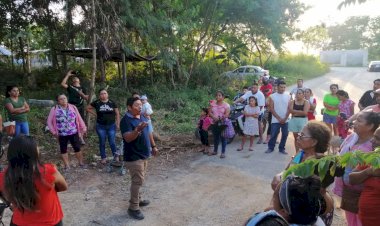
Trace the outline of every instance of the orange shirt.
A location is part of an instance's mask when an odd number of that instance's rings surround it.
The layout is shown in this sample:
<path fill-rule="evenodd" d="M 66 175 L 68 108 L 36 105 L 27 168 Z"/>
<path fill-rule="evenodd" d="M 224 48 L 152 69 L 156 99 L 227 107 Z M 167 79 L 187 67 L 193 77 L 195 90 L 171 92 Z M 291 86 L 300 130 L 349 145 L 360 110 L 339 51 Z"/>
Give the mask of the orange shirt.
<path fill-rule="evenodd" d="M 370 177 L 364 181 L 364 188 L 361 193 L 359 201 L 359 216 L 362 222 L 362 226 L 375 226 L 379 225 L 380 219 L 380 177 Z M 358 167 L 359 170 L 363 170 L 369 167 L 367 166 Z"/>
<path fill-rule="evenodd" d="M 40 171 L 42 180 L 35 181 L 35 185 L 40 197 L 36 205 L 36 211 L 31 211 L 25 210 L 24 213 L 15 207 L 13 211 L 12 222 L 19 226 L 25 225 L 32 226 L 42 225 L 51 226 L 55 225 L 61 221 L 63 217 L 63 213 L 62 209 L 54 184 L 54 174 L 56 171 L 55 167 L 51 164 L 43 164 L 44 167 L 40 167 Z M 4 179 L 5 173 L 7 169 L 0 173 L 0 191 L 4 191 Z"/>

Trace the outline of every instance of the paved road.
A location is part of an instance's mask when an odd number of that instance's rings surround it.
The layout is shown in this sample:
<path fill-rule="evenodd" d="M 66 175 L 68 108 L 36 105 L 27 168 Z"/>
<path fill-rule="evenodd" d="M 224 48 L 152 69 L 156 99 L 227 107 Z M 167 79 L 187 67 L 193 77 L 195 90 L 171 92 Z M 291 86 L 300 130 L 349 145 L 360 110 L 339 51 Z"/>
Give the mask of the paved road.
<path fill-rule="evenodd" d="M 262 144 L 254 146 L 255 152 L 250 152 L 246 149 L 241 152 L 234 151 L 239 147 L 240 139 L 236 139 L 232 144 L 228 145 L 227 158 L 222 160 L 217 156 L 210 157 L 201 155 L 187 167 L 167 174 L 166 179 L 154 180 L 148 183 L 147 188 L 159 204 L 152 204 L 146 212 L 147 216 L 146 220 L 135 225 L 148 225 L 153 222 L 158 225 L 241 225 L 250 213 L 261 211 L 269 204 L 272 193 L 270 186 L 270 182 L 273 176 L 284 168 L 289 161 L 291 156 L 294 152 L 292 136 L 290 134 L 286 147 L 289 155 L 279 154 L 277 147 L 273 153 L 265 154 L 267 146 Z M 305 82 L 306 86 L 312 89 L 319 102 L 317 112 L 320 112 L 322 96 L 329 91 L 329 85 L 333 83 L 339 84 L 339 88 L 346 90 L 352 99 L 357 103 L 363 92 L 372 88 L 373 80 L 380 77 L 380 73 L 369 73 L 363 68 L 332 68 L 328 74 Z M 334 225 L 344 225 L 342 218 L 336 217 Z M 290 86 L 287 90 L 291 90 L 294 86 Z"/>

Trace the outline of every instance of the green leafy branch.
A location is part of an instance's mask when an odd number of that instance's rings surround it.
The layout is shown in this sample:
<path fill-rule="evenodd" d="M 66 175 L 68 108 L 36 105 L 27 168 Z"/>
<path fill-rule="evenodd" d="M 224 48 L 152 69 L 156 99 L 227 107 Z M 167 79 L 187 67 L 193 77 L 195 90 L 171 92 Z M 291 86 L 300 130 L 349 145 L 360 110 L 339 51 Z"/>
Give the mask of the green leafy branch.
<path fill-rule="evenodd" d="M 290 175 L 296 175 L 302 177 L 306 177 L 314 175 L 318 175 L 323 181 L 328 172 L 331 176 L 335 176 L 336 170 L 339 166 L 340 168 L 348 166 L 353 168 L 359 165 L 369 165 L 376 169 L 380 168 L 380 146 L 373 151 L 374 152 L 365 153 L 361 151 L 348 152 L 340 156 L 336 155 L 328 155 L 322 158 L 318 159 L 311 159 L 307 160 L 302 163 L 294 165 L 290 167 L 285 171 L 283 175 L 283 179 Z"/>

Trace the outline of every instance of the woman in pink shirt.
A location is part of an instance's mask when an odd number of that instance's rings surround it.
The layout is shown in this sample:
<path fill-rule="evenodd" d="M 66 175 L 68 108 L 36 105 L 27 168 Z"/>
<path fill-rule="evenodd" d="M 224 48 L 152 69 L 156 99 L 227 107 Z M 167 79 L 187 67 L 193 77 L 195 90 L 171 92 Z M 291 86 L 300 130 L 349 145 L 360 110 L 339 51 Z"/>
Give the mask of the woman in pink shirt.
<path fill-rule="evenodd" d="M 230 108 L 229 104 L 224 101 L 225 96 L 223 92 L 219 90 L 216 93 L 216 100 L 214 101 L 210 101 L 209 112 L 210 117 L 213 119 L 212 126 L 212 131 L 214 138 L 214 151 L 209 153 L 209 156 L 213 155 L 217 155 L 219 142 L 221 141 L 222 145 L 222 151 L 220 157 L 221 158 L 225 158 L 225 153 L 227 142 L 227 141 L 222 135 L 222 130 L 220 126 L 217 126 L 224 122 L 224 119 L 228 118 L 230 113 Z"/>

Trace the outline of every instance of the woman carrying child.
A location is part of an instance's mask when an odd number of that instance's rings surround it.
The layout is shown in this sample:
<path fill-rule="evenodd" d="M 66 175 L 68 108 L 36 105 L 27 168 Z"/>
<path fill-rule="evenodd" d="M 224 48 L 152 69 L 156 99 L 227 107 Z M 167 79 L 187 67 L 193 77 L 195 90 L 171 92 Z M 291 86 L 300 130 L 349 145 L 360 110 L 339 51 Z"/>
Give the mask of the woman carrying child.
<path fill-rule="evenodd" d="M 249 136 L 250 140 L 249 151 L 254 151 L 253 148 L 254 136 L 259 134 L 258 118 L 260 114 L 260 107 L 258 107 L 257 100 L 254 96 L 250 96 L 252 97 L 249 97 L 249 104 L 245 106 L 244 111 L 245 119 L 244 128 L 243 130 L 244 136 L 243 136 L 240 148 L 237 149 L 237 151 L 241 151 L 244 149 L 244 145 L 246 141 L 246 136 Z"/>
<path fill-rule="evenodd" d="M 337 124 L 339 136 L 343 139 L 347 138 L 349 128 L 345 125 L 345 121 L 349 119 L 354 113 L 355 102 L 353 102 L 350 98 L 349 100 L 349 96 L 347 92 L 343 90 L 338 90 L 336 94 L 340 102 L 338 106 L 339 110 L 339 114 L 337 118 Z"/>

